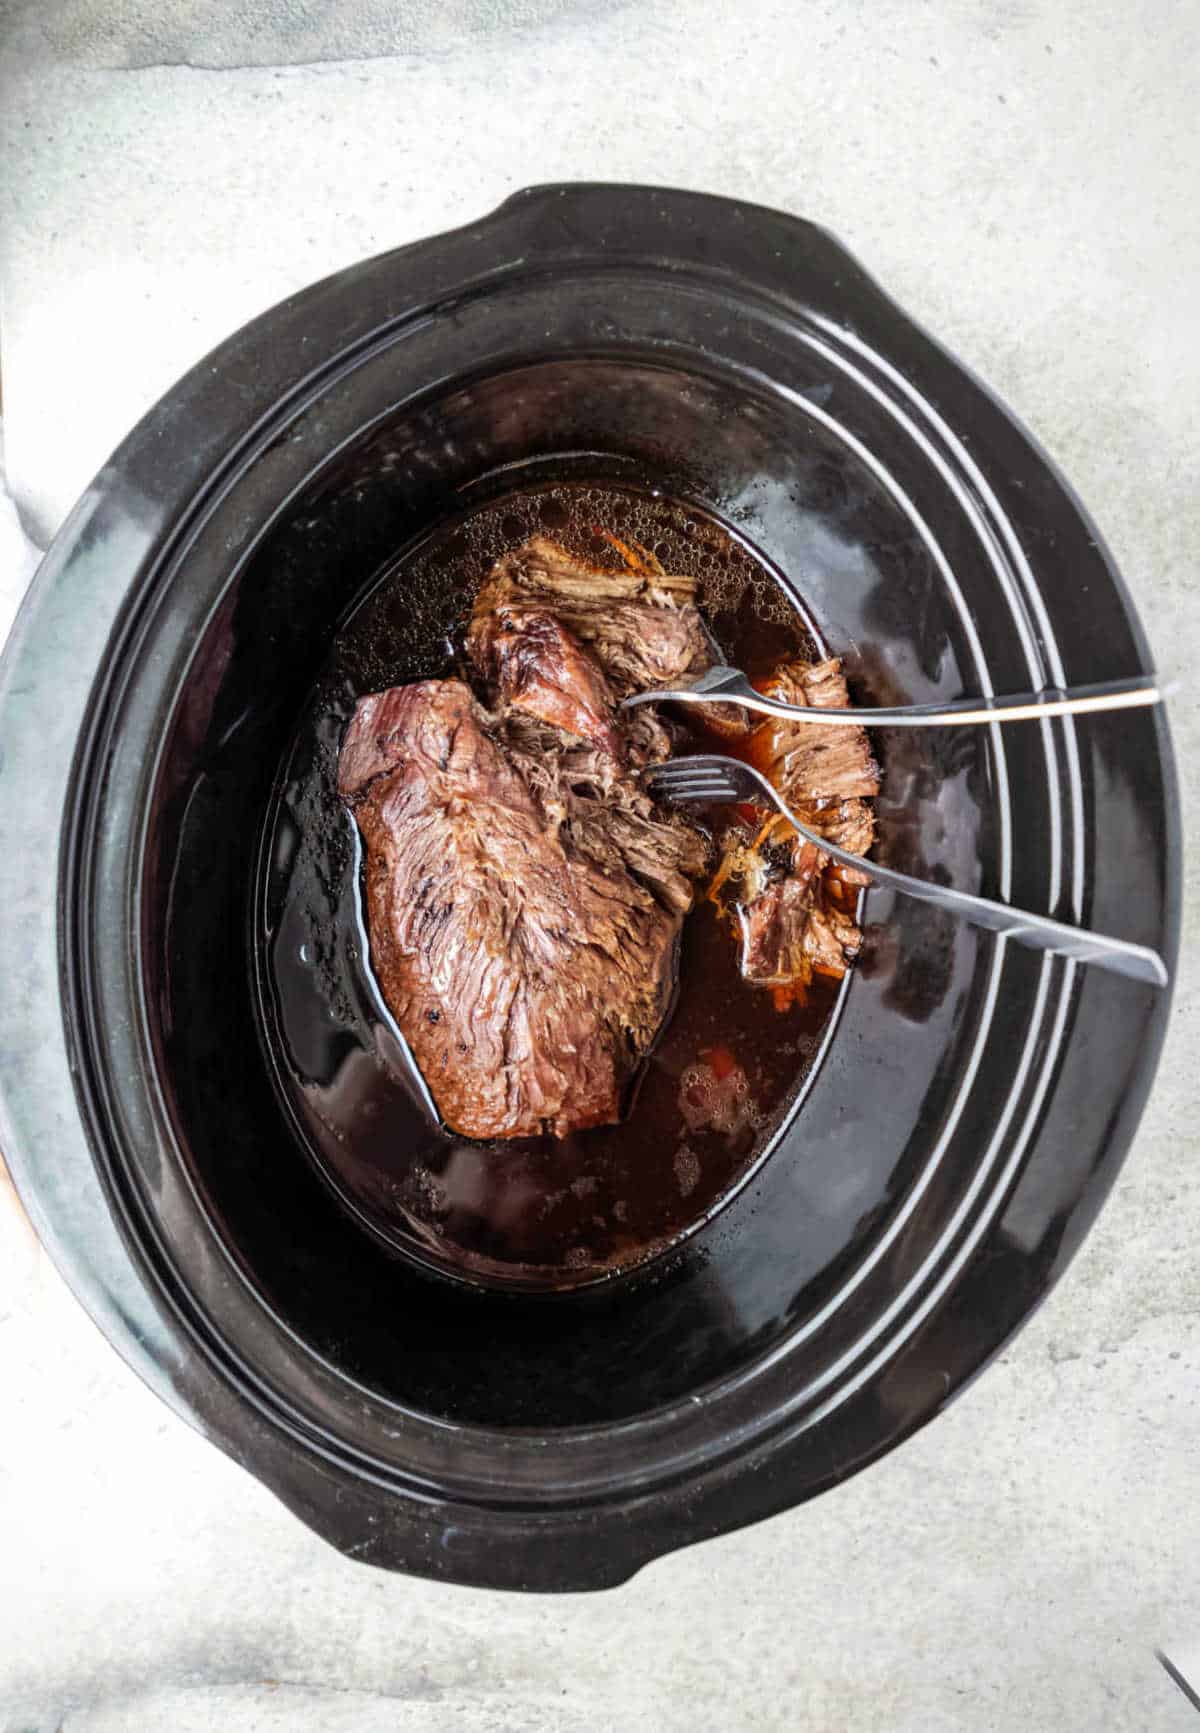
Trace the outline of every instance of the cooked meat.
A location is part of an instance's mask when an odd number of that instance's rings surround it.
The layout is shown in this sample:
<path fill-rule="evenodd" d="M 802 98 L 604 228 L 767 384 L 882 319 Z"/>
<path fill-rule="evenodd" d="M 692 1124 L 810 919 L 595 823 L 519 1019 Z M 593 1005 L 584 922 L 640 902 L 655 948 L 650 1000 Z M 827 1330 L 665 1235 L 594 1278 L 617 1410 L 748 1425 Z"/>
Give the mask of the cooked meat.
<path fill-rule="evenodd" d="M 708 862 L 709 842 L 680 812 L 655 808 L 637 773 L 672 750 L 671 728 L 650 706 L 622 714 L 618 704 L 629 692 L 696 680 L 717 658 L 695 603 L 695 582 L 667 574 L 644 548 L 618 546 L 631 568 L 623 573 L 587 564 L 541 536 L 496 563 L 473 608 L 466 644 L 482 696 L 460 680 L 429 681 L 363 698 L 342 743 L 338 788 L 357 818 L 366 849 L 366 901 L 372 961 L 381 989 L 450 1130 L 477 1139 L 557 1135 L 618 1121 L 632 1076 L 659 1033 L 672 1001 L 680 931 Z M 780 990 L 805 984 L 814 968 L 839 973 L 860 939 L 837 888 L 826 882 L 827 857 L 778 821 L 728 847 L 719 877 L 738 881 L 743 972 Z M 871 846 L 877 775 L 862 731 L 769 721 L 753 730 L 746 749 L 816 829 L 858 852 Z M 830 662 L 780 669 L 771 688 L 796 701 L 847 703 L 839 664 Z"/>
<path fill-rule="evenodd" d="M 824 836 L 843 849 L 859 855 L 866 855 L 874 844 L 875 826 L 873 809 L 863 800 L 856 798 L 831 803 L 816 810 L 810 808 L 807 821 Z M 850 867 L 838 866 L 836 872 L 845 882 L 868 883 L 868 876 Z"/>
<path fill-rule="evenodd" d="M 695 603 L 695 579 L 666 574 L 656 560 L 639 549 L 638 570 L 619 572 L 584 563 L 547 538 L 538 535 L 498 562 L 475 603 L 467 645 L 477 665 L 486 672 L 491 659 L 491 644 L 497 631 L 520 630 L 528 617 L 549 611 L 596 659 L 618 700 L 635 691 L 689 684 L 712 666 L 717 657 Z"/>
<path fill-rule="evenodd" d="M 373 695 L 360 702 L 342 745 L 338 788 L 354 812 L 367 848 L 367 912 L 374 973 L 449 1128 L 482 1139 L 566 1134 L 619 1119 L 628 1082 L 658 1033 L 673 997 L 679 934 L 709 853 L 705 836 L 678 814 L 657 812 L 632 772 L 668 748 L 661 722 L 638 711 L 627 726 L 615 712 L 606 666 L 544 594 L 526 608 L 501 607 L 496 576 L 487 587 L 498 600 L 492 613 L 477 606 L 469 636 L 472 656 L 496 698 L 487 710 L 460 680 L 430 681 Z M 630 603 L 651 615 L 667 602 Z M 579 566 L 558 564 L 572 582 Z"/>
<path fill-rule="evenodd" d="M 865 884 L 865 874 L 837 865 L 779 818 L 768 820 L 753 844 L 735 836 L 729 841 L 716 883 L 731 882 L 738 886 L 737 916 L 742 938 L 742 965 L 745 975 L 784 994 L 805 988 L 813 972 L 840 975 L 861 946 L 861 933 L 841 899 L 836 886 Z M 863 729 L 769 718 L 754 730 L 746 752 L 808 826 L 850 852 L 866 855 L 874 841 L 874 816 L 869 801 L 878 791 L 878 773 Z M 793 663 L 780 668 L 762 689 L 791 703 L 843 707 L 850 701 L 839 661 L 831 660 L 817 664 Z"/>
<path fill-rule="evenodd" d="M 666 573 L 659 561 L 645 549 L 610 539 L 625 559 L 625 569 L 602 567 L 584 560 L 545 535 L 536 535 L 498 561 L 480 595 L 481 604 L 493 586 L 547 594 L 563 606 L 575 603 L 591 611 L 617 603 L 648 598 L 657 605 L 682 607 L 694 603 L 697 585 L 694 576 Z"/>
<path fill-rule="evenodd" d="M 875 839 L 873 810 L 865 802 L 878 794 L 878 773 L 865 732 L 860 729 L 768 718 L 755 732 L 749 755 L 804 821 L 846 850 L 865 855 Z M 790 703 L 843 708 L 850 702 L 840 661 L 833 659 L 818 664 L 790 663 L 777 670 L 763 688 L 765 693 Z M 842 869 L 843 875 L 865 883 L 852 869 Z"/>
<path fill-rule="evenodd" d="M 599 665 L 553 614 L 533 607 L 516 618 L 505 612 L 493 613 L 480 622 L 473 645 L 483 670 L 495 684 L 500 702 L 526 711 L 541 720 L 589 742 L 616 758 L 621 755 L 622 741 L 613 723 L 613 694 Z"/>
<path fill-rule="evenodd" d="M 806 984 L 814 971 L 840 976 L 861 945 L 861 933 L 851 917 L 833 901 L 823 878 L 808 881 L 788 875 L 771 883 L 759 895 L 738 909 L 743 931 L 742 967 L 747 977 L 766 985 L 783 988 Z"/>

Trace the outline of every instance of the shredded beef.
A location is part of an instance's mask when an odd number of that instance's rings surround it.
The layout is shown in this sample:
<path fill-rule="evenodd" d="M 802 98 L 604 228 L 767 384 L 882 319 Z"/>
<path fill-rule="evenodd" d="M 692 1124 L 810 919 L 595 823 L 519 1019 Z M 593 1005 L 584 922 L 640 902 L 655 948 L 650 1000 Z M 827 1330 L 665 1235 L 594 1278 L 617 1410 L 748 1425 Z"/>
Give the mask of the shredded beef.
<path fill-rule="evenodd" d="M 804 989 L 814 971 L 839 976 L 859 950 L 862 937 L 839 887 L 865 884 L 865 874 L 836 864 L 781 820 L 767 823 L 755 843 L 731 836 L 718 877 L 740 889 L 736 909 L 742 940 L 742 968 L 747 977 L 784 992 Z M 878 771 L 863 729 L 769 717 L 752 732 L 746 751 L 805 824 L 844 849 L 864 856 L 873 845 L 875 826 L 871 798 L 879 792 Z M 789 703 L 843 708 L 850 701 L 839 660 L 816 663 L 795 662 L 779 668 L 762 690 Z"/>
<path fill-rule="evenodd" d="M 338 782 L 365 842 L 368 927 L 375 975 L 448 1127 L 481 1140 L 568 1133 L 619 1119 L 628 1083 L 657 1035 L 673 1001 L 679 934 L 708 861 L 707 837 L 680 814 L 656 809 L 637 779 L 637 770 L 671 750 L 665 724 L 644 710 L 623 718 L 615 708 L 635 669 L 654 667 L 654 680 L 682 678 L 708 646 L 687 582 L 597 571 L 541 539 L 499 563 L 475 606 L 467 642 L 488 702 L 460 680 L 429 681 L 372 695 L 360 702 L 342 745 Z"/>

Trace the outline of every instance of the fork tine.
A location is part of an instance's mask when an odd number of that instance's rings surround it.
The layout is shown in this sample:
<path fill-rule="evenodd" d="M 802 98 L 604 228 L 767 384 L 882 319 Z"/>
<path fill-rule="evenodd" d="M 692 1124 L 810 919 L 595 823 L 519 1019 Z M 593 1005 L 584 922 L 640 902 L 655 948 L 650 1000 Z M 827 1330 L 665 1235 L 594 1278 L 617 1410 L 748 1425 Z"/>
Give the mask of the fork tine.
<path fill-rule="evenodd" d="M 704 775 L 715 776 L 727 776 L 731 769 L 722 757 L 715 757 L 710 754 L 695 754 L 695 757 L 678 757 L 678 759 L 668 759 L 665 764 L 654 764 L 652 770 L 667 769 L 673 773 L 677 771 L 687 771 L 692 774 L 704 770 Z"/>
<path fill-rule="evenodd" d="M 659 780 L 652 785 L 656 793 L 677 798 L 714 798 L 731 792 L 730 784 L 719 782 L 679 782 L 672 780 Z"/>
<path fill-rule="evenodd" d="M 696 771 L 680 767 L 670 769 L 667 773 L 655 775 L 654 780 L 672 785 L 690 784 L 699 782 L 729 784 L 731 780 L 727 773 L 705 770 Z"/>
<path fill-rule="evenodd" d="M 673 764 L 662 767 L 655 772 L 660 778 L 665 775 L 667 779 L 675 781 L 716 780 L 729 781 L 730 777 L 728 772 L 720 768 L 701 766 L 693 766 L 684 761 L 679 761 Z"/>
<path fill-rule="evenodd" d="M 665 764 L 652 767 L 648 774 L 660 779 L 665 778 L 672 780 L 730 780 L 730 773 L 724 766 L 690 759 L 678 759 Z"/>
<path fill-rule="evenodd" d="M 652 778 L 652 787 L 656 793 L 678 799 L 705 800 L 719 801 L 737 798 L 736 790 L 728 776 L 712 773 L 693 775 L 671 773 L 667 775 L 660 774 Z"/>

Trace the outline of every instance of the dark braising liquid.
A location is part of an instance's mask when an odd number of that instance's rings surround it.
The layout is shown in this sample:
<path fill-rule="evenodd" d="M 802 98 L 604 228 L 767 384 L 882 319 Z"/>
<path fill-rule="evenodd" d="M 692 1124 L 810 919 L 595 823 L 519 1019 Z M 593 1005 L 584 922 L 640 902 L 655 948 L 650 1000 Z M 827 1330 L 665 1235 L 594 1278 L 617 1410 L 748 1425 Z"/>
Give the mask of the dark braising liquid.
<path fill-rule="evenodd" d="M 360 889 L 361 853 L 356 828 L 335 793 L 341 738 L 359 696 L 403 682 L 462 674 L 461 634 L 473 596 L 496 557 L 539 529 L 598 563 L 619 563 L 600 530 L 653 547 L 667 569 L 696 574 L 703 614 L 727 658 L 753 675 L 815 645 L 797 606 L 766 567 L 710 518 L 671 500 L 608 485 L 566 484 L 522 491 L 480 507 L 401 557 L 375 584 L 340 631 L 300 723 L 268 820 L 257 914 L 260 1000 L 275 1076 L 303 1142 L 344 1203 L 393 1246 L 468 1279 L 562 1288 L 628 1268 L 671 1243 L 717 1207 L 767 1148 L 796 1099 L 837 996 L 836 983 L 816 984 L 806 1005 L 780 1012 L 768 992 L 742 980 L 733 935 L 704 900 L 685 924 L 676 1008 L 646 1065 L 625 1122 L 568 1137 L 474 1143 L 444 1131 L 372 976 Z M 722 747 L 696 730 L 697 748 Z"/>

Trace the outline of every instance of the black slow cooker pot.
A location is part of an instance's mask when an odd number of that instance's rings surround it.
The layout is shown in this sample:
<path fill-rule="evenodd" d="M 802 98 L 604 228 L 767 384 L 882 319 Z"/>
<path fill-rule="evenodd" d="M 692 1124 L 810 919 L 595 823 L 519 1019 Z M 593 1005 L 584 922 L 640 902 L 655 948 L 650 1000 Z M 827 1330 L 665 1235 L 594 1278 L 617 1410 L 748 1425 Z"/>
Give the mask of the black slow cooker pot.
<path fill-rule="evenodd" d="M 4 660 L 0 688 L 3 956 L 1 1139 L 22 1196 L 59 1266 L 107 1335 L 155 1389 L 349 1556 L 452 1581 L 540 1590 L 611 1586 L 663 1551 L 785 1509 L 854 1472 L 941 1410 L 1028 1315 L 1081 1241 L 1129 1144 L 1159 1053 L 1168 996 L 1121 978 L 1022 950 L 877 891 L 866 900 L 868 944 L 805 1100 L 769 1160 L 685 1244 L 627 1277 L 555 1297 L 478 1290 L 423 1271 L 366 1235 L 303 1160 L 267 1075 L 251 983 L 249 898 L 272 782 L 338 620 L 395 550 L 473 501 L 545 476 L 627 480 L 703 506 L 760 549 L 802 594 L 862 703 L 920 701 L 1134 675 L 1150 665 L 1130 602 L 1092 523 L 1029 436 L 817 227 L 749 205 L 645 187 L 572 186 L 523 192 L 481 223 L 356 265 L 282 304 L 230 339 L 158 403 L 101 472 L 49 552 Z M 1173 959 L 1180 897 L 1176 807 L 1165 719 L 1146 711 L 1010 728 L 881 735 L 880 858 L 1151 945 Z"/>

